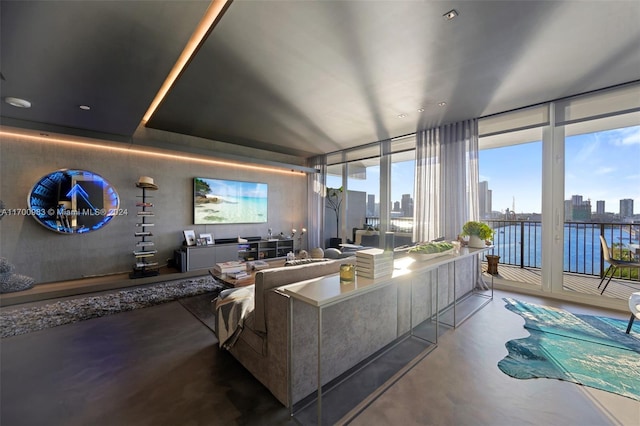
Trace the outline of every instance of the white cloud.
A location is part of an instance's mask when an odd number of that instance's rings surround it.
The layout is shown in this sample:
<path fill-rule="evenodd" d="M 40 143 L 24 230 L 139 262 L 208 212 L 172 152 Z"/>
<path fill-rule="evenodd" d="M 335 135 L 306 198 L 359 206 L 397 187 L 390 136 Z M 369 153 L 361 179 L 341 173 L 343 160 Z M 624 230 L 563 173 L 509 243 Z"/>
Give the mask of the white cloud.
<path fill-rule="evenodd" d="M 594 173 L 597 175 L 604 175 L 609 174 L 615 171 L 616 171 L 616 169 L 612 167 L 603 166 L 596 169 Z"/>
<path fill-rule="evenodd" d="M 623 146 L 640 145 L 640 126 L 630 127 L 616 130 L 611 132 L 612 141 L 615 146 Z"/>

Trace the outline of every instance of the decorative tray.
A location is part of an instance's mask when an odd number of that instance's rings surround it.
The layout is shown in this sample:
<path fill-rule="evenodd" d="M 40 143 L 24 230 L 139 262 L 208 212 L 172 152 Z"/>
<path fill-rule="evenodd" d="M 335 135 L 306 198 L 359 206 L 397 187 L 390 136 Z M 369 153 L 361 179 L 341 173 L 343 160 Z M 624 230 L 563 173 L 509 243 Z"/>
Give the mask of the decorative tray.
<path fill-rule="evenodd" d="M 417 260 L 424 261 L 451 254 L 454 252 L 455 248 L 454 244 L 444 241 L 420 243 L 413 246 L 408 249 L 408 255 Z"/>
<path fill-rule="evenodd" d="M 409 256 L 415 259 L 420 261 L 424 261 L 431 260 L 435 258 L 451 254 L 453 253 L 455 249 L 451 247 L 451 249 L 441 252 L 435 253 L 422 253 L 408 252 Z"/>

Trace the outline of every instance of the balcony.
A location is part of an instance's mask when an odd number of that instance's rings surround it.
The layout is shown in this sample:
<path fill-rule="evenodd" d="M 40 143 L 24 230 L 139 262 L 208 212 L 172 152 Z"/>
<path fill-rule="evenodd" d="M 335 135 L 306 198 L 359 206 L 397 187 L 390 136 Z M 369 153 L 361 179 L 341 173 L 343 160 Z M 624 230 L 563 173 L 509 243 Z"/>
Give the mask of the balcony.
<path fill-rule="evenodd" d="M 597 287 L 608 266 L 603 258 L 599 237 L 604 236 L 612 250 L 613 257 L 631 261 L 636 251 L 632 248 L 640 243 L 640 225 L 627 223 L 564 222 L 564 255 L 563 268 L 565 289 L 586 294 L 601 294 Z M 494 241 L 495 249 L 493 253 L 500 256 L 500 274 L 502 279 L 540 286 L 540 270 L 542 261 L 541 250 L 542 223 L 538 221 L 512 220 L 490 220 L 486 222 L 495 230 Z M 604 294 L 609 297 L 628 299 L 630 293 L 640 290 L 640 280 L 637 269 L 626 268 L 617 271 Z"/>
<path fill-rule="evenodd" d="M 599 295 L 598 285 L 608 266 L 603 259 L 599 236 L 603 235 L 612 249 L 614 258 L 631 260 L 636 253 L 631 247 L 640 245 L 640 224 L 587 222 L 564 222 L 564 259 L 563 264 L 564 280 L 563 285 L 566 290 L 588 294 Z M 488 220 L 487 223 L 495 230 L 494 241 L 495 248 L 493 254 L 500 256 L 499 280 L 518 282 L 537 286 L 541 286 L 542 244 L 542 223 L 538 221 L 516 220 Z M 627 300 L 631 292 L 640 291 L 640 280 L 637 269 L 621 269 L 616 273 L 605 291 L 604 296 Z M 413 232 L 413 218 L 392 218 L 391 231 Z M 366 217 L 367 226 L 378 227 L 380 222 L 378 217 Z"/>

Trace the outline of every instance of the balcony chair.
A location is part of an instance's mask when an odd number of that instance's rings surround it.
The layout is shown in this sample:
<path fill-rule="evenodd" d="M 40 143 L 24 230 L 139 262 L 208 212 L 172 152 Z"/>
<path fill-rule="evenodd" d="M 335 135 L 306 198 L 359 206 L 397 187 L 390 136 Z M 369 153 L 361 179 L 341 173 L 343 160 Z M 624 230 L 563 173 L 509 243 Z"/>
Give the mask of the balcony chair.
<path fill-rule="evenodd" d="M 606 283 L 602 289 L 601 294 L 602 295 L 606 289 L 614 274 L 617 269 L 621 267 L 627 268 L 631 268 L 640 269 L 640 263 L 638 262 L 626 261 L 612 258 L 611 253 L 604 237 L 600 236 L 601 243 L 603 255 L 605 262 L 609 263 L 609 266 L 605 272 L 598 286 L 598 290 L 601 287 L 609 272 L 612 271 Z"/>
<path fill-rule="evenodd" d="M 640 292 L 636 292 L 631 294 L 629 298 L 629 307 L 631 311 L 631 315 L 626 332 L 628 335 L 630 332 L 635 318 L 640 319 Z"/>

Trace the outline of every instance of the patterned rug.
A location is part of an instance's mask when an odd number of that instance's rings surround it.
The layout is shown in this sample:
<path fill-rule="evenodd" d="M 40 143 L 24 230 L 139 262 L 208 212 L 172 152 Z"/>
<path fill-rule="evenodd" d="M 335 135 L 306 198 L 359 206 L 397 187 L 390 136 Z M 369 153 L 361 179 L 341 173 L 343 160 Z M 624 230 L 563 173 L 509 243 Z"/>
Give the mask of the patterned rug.
<path fill-rule="evenodd" d="M 213 299 L 225 287 L 210 276 L 204 276 L 196 278 L 177 280 L 146 286 L 125 289 L 104 294 L 76 298 L 28 307 L 13 307 L 3 308 L 0 312 L 0 326 L 2 338 L 28 333 L 48 328 L 113 314 L 156 305 L 192 296 L 208 294 Z"/>
<path fill-rule="evenodd" d="M 530 337 L 508 341 L 505 345 L 509 353 L 497 366 L 506 374 L 518 379 L 549 378 L 563 380 L 618 394 L 636 400 L 640 400 L 640 325 L 636 322 L 630 334 L 625 333 L 629 321 L 597 316 L 575 314 L 559 309 L 524 302 L 505 297 L 506 308 L 522 316 L 525 320 L 525 328 L 531 333 Z"/>

